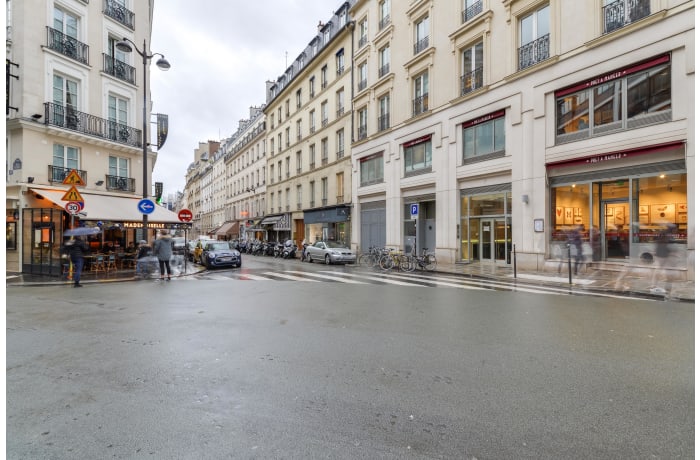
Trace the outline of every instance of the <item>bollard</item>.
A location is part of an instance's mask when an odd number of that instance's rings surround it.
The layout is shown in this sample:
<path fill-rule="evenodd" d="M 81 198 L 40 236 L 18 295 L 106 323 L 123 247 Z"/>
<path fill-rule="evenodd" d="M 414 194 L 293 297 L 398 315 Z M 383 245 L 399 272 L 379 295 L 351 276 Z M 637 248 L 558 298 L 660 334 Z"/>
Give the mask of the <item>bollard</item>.
<path fill-rule="evenodd" d="M 571 245 L 567 243 L 568 263 L 568 273 L 569 283 L 571 286 L 572 282 L 572 273 L 571 254 Z"/>
<path fill-rule="evenodd" d="M 512 251 L 513 268 L 513 272 L 514 278 L 517 278 L 517 269 L 516 250 L 516 246 L 517 245 L 513 244 Z"/>

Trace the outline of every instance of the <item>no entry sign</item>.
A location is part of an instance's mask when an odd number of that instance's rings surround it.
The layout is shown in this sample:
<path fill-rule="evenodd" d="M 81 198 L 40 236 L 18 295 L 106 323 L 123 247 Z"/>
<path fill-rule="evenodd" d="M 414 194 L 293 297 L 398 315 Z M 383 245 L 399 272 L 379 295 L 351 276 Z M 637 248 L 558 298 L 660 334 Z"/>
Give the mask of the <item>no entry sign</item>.
<path fill-rule="evenodd" d="M 183 209 L 178 212 L 178 218 L 183 222 L 189 222 L 192 220 L 193 216 L 191 211 L 187 209 Z"/>

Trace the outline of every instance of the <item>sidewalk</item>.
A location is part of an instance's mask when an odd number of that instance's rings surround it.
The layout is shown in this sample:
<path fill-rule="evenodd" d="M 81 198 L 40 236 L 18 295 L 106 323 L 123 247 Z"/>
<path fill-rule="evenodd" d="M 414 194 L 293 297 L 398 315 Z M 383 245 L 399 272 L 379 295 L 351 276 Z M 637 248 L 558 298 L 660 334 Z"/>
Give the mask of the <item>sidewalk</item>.
<path fill-rule="evenodd" d="M 611 293 L 632 297 L 641 297 L 661 300 L 668 299 L 694 303 L 695 286 L 693 281 L 672 281 L 665 283 L 662 279 L 659 284 L 671 287 L 670 292 L 653 290 L 649 278 L 630 273 L 626 275 L 622 283 L 624 289 L 615 289 L 615 277 L 611 277 L 610 272 L 599 272 L 587 269 L 584 273 L 572 277 L 572 282 L 570 286 L 567 270 L 560 273 L 548 272 L 535 272 L 518 269 L 516 277 L 511 266 L 473 263 L 465 264 L 438 265 L 437 273 L 489 280 L 498 280 L 508 283 L 531 286 L 553 286 L 594 292 Z M 72 282 L 57 277 L 23 274 L 7 272 L 6 285 L 39 286 L 51 285 L 70 286 Z M 133 269 L 96 274 L 87 272 L 82 275 L 81 284 L 113 282 L 137 281 L 141 278 L 135 278 Z M 205 269 L 200 265 L 188 262 L 184 271 L 181 267 L 174 267 L 174 276 L 187 276 L 201 272 Z M 152 275 L 151 279 L 156 279 L 158 275 Z"/>

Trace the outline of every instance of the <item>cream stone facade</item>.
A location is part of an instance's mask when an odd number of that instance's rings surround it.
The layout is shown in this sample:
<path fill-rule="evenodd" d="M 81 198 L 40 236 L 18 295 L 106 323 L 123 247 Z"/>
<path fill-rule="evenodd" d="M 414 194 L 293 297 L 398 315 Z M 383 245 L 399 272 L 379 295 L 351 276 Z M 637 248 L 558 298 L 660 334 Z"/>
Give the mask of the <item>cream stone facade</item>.
<path fill-rule="evenodd" d="M 352 103 L 358 134 L 352 148 L 353 246 L 361 251 L 371 246 L 387 246 L 407 251 L 425 248 L 435 253 L 440 264 L 473 263 L 511 265 L 516 257 L 518 266 L 543 270 L 558 268 L 570 232 L 582 231 L 586 261 L 603 269 L 626 267 L 645 272 L 656 267 L 654 243 L 663 228 L 672 226 L 675 260 L 669 277 L 694 279 L 694 2 L 681 0 L 613 1 L 596 0 L 583 2 L 511 0 L 418 1 L 360 0 L 349 11 L 355 22 L 355 80 L 360 82 Z"/>
<path fill-rule="evenodd" d="M 325 24 L 319 24 L 318 32 L 289 68 L 274 82 L 268 82 L 265 112 L 267 127 L 266 135 L 268 151 L 265 217 L 255 224 L 263 230 L 261 238 L 279 241 L 293 239 L 299 247 L 304 240 L 332 239 L 349 244 L 352 227 L 350 217 L 352 200 L 350 154 L 353 121 L 352 112 L 353 77 L 351 57 L 353 49 L 354 24 L 349 18 L 349 7 L 355 2 L 345 2 Z"/>
<path fill-rule="evenodd" d="M 149 49 L 154 1 L 147 1 L 25 0 L 21 1 L 7 0 L 7 45 L 6 181 L 7 270 L 46 274 L 61 274 L 62 267 L 60 253 L 63 231 L 73 225 L 100 225 L 104 232 L 89 241 L 94 250 L 105 245 L 124 247 L 144 238 L 152 239 L 154 229 L 178 227 L 177 215 L 158 206 L 149 217 L 150 236 L 142 233 L 142 216 L 137 207 L 145 187 L 147 196 L 152 196 L 151 173 L 157 158 L 157 153 L 149 147 L 145 166 L 142 139 L 144 87 L 143 64 L 137 50 Z M 121 52 L 116 46 L 124 37 L 135 43 L 137 51 Z M 81 203 L 81 213 L 73 217 L 63 208 L 70 201 Z M 149 92 L 146 96 L 147 124 L 150 128 L 151 102 Z M 148 143 L 157 144 L 155 140 L 147 132 Z"/>

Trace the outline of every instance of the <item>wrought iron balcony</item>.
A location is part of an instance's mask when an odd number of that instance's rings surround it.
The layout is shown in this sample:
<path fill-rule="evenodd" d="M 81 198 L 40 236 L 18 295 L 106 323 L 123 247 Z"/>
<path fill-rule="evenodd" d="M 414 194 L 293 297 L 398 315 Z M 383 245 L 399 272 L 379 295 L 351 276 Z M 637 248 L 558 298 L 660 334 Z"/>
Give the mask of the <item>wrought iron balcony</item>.
<path fill-rule="evenodd" d="M 48 165 L 48 178 L 50 183 L 62 183 L 73 168 L 68 168 L 50 165 Z M 87 172 L 82 170 L 76 170 L 83 181 L 87 183 Z"/>
<path fill-rule="evenodd" d="M 367 44 L 368 40 L 367 36 L 365 35 L 361 37 L 360 37 L 358 41 L 358 49 L 363 47 L 363 46 Z"/>
<path fill-rule="evenodd" d="M 483 66 L 471 72 L 466 74 L 461 77 L 461 81 L 462 95 L 467 94 L 483 86 Z"/>
<path fill-rule="evenodd" d="M 389 73 L 390 66 L 388 63 L 383 65 L 379 68 L 378 75 L 379 79 Z"/>
<path fill-rule="evenodd" d="M 132 178 L 110 175 L 106 175 L 106 190 L 113 190 L 131 192 L 135 192 L 135 180 L 136 179 Z"/>
<path fill-rule="evenodd" d="M 518 59 L 519 66 L 517 67 L 521 70 L 545 60 L 549 57 L 549 41 L 550 35 L 547 34 L 523 46 L 518 49 L 519 61 Z"/>
<path fill-rule="evenodd" d="M 340 159 L 344 157 L 344 148 L 339 150 L 338 149 L 336 156 L 337 154 L 337 159 Z"/>
<path fill-rule="evenodd" d="M 367 87 L 367 80 L 365 79 L 361 80 L 360 80 L 358 84 L 358 91 L 362 91 L 363 90 Z"/>
<path fill-rule="evenodd" d="M 378 118 L 378 131 L 383 131 L 389 128 L 390 122 L 390 116 L 388 113 L 383 115 Z"/>
<path fill-rule="evenodd" d="M 328 124 L 328 118 L 324 118 L 321 120 L 321 124 L 324 129 Z"/>
<path fill-rule="evenodd" d="M 463 23 L 467 22 L 477 15 L 482 12 L 483 8 L 482 0 L 479 0 L 473 4 L 463 11 Z"/>
<path fill-rule="evenodd" d="M 103 53 L 104 72 L 110 75 L 135 85 L 135 68 L 123 62 L 118 60 L 112 56 Z"/>
<path fill-rule="evenodd" d="M 367 136 L 367 127 L 365 126 L 360 126 L 358 129 L 358 140 L 362 140 L 366 138 Z"/>
<path fill-rule="evenodd" d="M 391 21 L 390 15 L 386 15 L 380 20 L 378 26 L 378 30 L 380 31 L 386 27 Z"/>
<path fill-rule="evenodd" d="M 101 118 L 79 111 L 68 105 L 64 106 L 52 103 L 45 103 L 45 124 L 62 128 L 73 130 L 89 136 L 97 137 L 113 141 L 118 143 L 136 147 L 142 147 L 142 131 L 123 124 Z"/>
<path fill-rule="evenodd" d="M 429 36 L 427 36 L 417 41 L 414 45 L 414 54 L 417 54 L 424 50 L 428 48 L 429 44 Z"/>
<path fill-rule="evenodd" d="M 429 102 L 429 96 L 426 92 L 423 96 L 418 97 L 413 100 L 413 116 L 416 116 L 427 111 Z"/>
<path fill-rule="evenodd" d="M 344 107 L 339 107 L 336 114 L 337 118 L 340 118 L 344 113 Z"/>
<path fill-rule="evenodd" d="M 107 16 L 126 26 L 132 30 L 135 30 L 134 23 L 134 13 L 118 2 L 114 0 L 104 0 L 104 6 L 103 13 Z"/>
<path fill-rule="evenodd" d="M 84 64 L 89 65 L 89 46 L 86 44 L 79 41 L 75 38 L 69 36 L 60 31 L 47 26 L 47 47 L 52 50 L 64 55 Z"/>
<path fill-rule="evenodd" d="M 650 0 L 619 0 L 603 7 L 604 34 L 606 34 L 651 15 Z"/>

